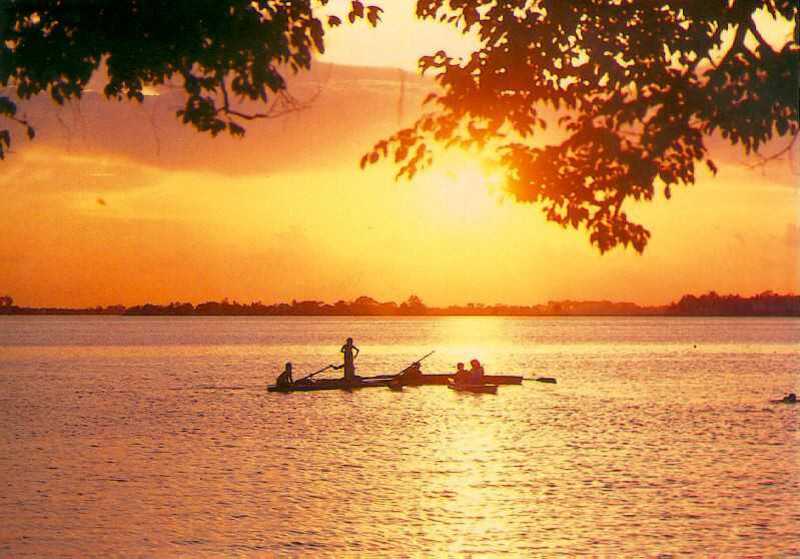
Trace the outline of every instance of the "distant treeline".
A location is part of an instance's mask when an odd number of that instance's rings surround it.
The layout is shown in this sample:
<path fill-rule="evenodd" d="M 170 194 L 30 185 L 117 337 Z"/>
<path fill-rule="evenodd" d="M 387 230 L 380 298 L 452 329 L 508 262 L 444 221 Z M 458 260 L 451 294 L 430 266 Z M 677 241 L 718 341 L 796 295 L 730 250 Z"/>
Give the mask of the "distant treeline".
<path fill-rule="evenodd" d="M 80 309 L 60 308 L 37 308 L 16 306 L 10 296 L 0 297 L 0 314 L 33 315 L 62 314 L 92 314 L 150 316 L 641 316 L 645 315 L 662 316 L 800 316 L 800 295 L 778 294 L 769 291 L 750 297 L 735 295 L 719 295 L 713 291 L 701 296 L 685 295 L 677 302 L 664 306 L 641 306 L 633 303 L 602 301 L 552 301 L 542 305 L 524 306 L 471 304 L 462 306 L 428 307 L 416 296 L 411 296 L 404 303 L 382 302 L 363 296 L 351 301 L 339 301 L 332 304 L 311 300 L 266 305 L 260 302 L 245 304 L 225 299 L 220 302 L 212 301 L 197 304 L 176 302 L 165 305 L 147 304 L 129 307 L 120 305 Z"/>

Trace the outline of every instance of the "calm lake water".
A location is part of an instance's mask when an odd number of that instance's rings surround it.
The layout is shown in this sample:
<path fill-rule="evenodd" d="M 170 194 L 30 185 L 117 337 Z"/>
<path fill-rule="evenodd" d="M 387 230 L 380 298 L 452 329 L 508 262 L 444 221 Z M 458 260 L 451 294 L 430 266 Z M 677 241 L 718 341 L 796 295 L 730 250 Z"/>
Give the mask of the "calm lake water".
<path fill-rule="evenodd" d="M 769 400 L 800 389 L 800 319 L 578 318 L 238 318 L 0 317 L 0 557 L 53 556 L 462 556 L 749 556 L 794 557 L 800 555 L 800 478 L 798 444 L 798 406 L 769 404 Z M 497 395 L 460 395 L 440 386 L 270 395 L 263 389 L 290 358 L 300 372 L 310 372 L 336 360 L 341 342 L 350 334 L 363 352 L 357 361 L 359 375 L 394 372 L 434 348 L 423 369 L 431 372 L 451 369 L 456 361 L 479 357 L 489 372 L 555 376 L 558 385 L 527 382 L 520 386 L 501 386 Z"/>

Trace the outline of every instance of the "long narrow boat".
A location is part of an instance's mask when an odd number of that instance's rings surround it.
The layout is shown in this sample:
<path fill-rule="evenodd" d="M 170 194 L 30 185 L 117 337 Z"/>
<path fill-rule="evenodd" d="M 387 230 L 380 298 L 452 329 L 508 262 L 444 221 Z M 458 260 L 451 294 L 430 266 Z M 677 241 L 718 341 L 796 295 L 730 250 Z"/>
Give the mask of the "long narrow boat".
<path fill-rule="evenodd" d="M 321 379 L 284 386 L 271 385 L 267 387 L 269 392 L 284 392 L 282 393 L 328 390 L 350 390 L 373 387 L 385 387 L 391 384 L 405 386 L 448 385 L 454 375 L 443 373 L 436 374 L 425 374 L 399 377 L 395 374 L 378 375 L 370 377 L 361 377 L 357 382 L 349 382 L 342 379 Z M 522 384 L 523 377 L 510 375 L 484 375 L 484 385 L 518 385 Z"/>
<path fill-rule="evenodd" d="M 775 404 L 786 404 L 793 405 L 798 403 L 798 400 L 789 398 L 785 397 L 781 399 L 774 399 L 770 400 L 770 403 Z"/>
<path fill-rule="evenodd" d="M 278 385 L 269 385 L 266 389 L 270 392 L 279 392 L 283 393 L 298 392 L 333 390 L 350 390 L 374 387 L 384 387 L 388 386 L 392 383 L 392 379 L 368 378 L 370 377 L 354 382 L 341 379 L 322 379 L 282 386 Z"/>
<path fill-rule="evenodd" d="M 454 374 L 442 373 L 435 373 L 433 374 L 423 374 L 418 377 L 411 377 L 406 380 L 404 378 L 404 384 L 411 386 L 420 385 L 447 385 L 453 378 Z M 496 385 L 521 385 L 523 381 L 523 376 L 507 375 L 483 375 L 483 384 Z"/>
<path fill-rule="evenodd" d="M 448 388 L 456 391 L 465 392 L 485 394 L 496 394 L 498 389 L 498 385 L 488 384 L 467 384 L 451 382 L 447 384 Z"/>
<path fill-rule="evenodd" d="M 454 378 L 454 373 L 438 373 L 424 374 L 417 375 L 406 375 L 402 376 L 395 374 L 379 375 L 372 377 L 367 377 L 376 380 L 397 378 L 403 385 L 408 386 L 439 385 L 446 385 Z M 507 385 L 520 385 L 523 381 L 523 377 L 514 375 L 484 375 L 484 384 Z"/>

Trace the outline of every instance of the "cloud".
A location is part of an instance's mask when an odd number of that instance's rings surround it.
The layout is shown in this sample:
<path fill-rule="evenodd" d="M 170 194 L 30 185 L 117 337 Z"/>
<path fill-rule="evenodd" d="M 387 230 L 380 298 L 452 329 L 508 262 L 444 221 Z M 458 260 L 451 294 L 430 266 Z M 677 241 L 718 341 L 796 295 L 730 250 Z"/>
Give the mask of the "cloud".
<path fill-rule="evenodd" d="M 61 150 L 44 142 L 30 145 L 27 149 L 14 154 L 0 164 L 0 192 L 7 196 L 14 193 L 24 197 L 34 197 L 39 198 L 67 192 L 118 192 L 147 187 L 158 180 L 156 169 L 121 154 L 103 153 L 77 153 Z"/>
<path fill-rule="evenodd" d="M 143 103 L 108 100 L 100 93 L 102 85 L 88 89 L 82 100 L 59 107 L 43 94 L 21 104 L 21 109 L 37 130 L 37 138 L 30 143 L 19 134 L 15 137 L 14 152 L 2 165 L 33 148 L 48 148 L 76 155 L 108 155 L 163 169 L 208 171 L 230 176 L 268 174 L 302 171 L 311 167 L 357 167 L 360 156 L 377 141 L 410 124 L 421 112 L 423 98 L 436 87 L 433 81 L 395 68 L 369 68 L 316 63 L 311 71 L 289 76 L 289 90 L 306 108 L 280 118 L 244 122 L 247 132 L 244 138 L 233 138 L 224 133 L 215 138 L 182 124 L 174 114 L 184 103 L 183 91 L 177 87 L 150 88 Z M 732 146 L 718 135 L 706 140 L 710 156 L 722 167 L 740 168 L 749 161 L 740 146 Z M 795 184 L 784 162 L 777 161 L 760 169 L 763 178 L 782 185 Z M 543 113 L 553 126 L 532 140 L 538 144 L 554 140 L 560 135 L 554 123 L 556 115 L 546 108 Z M 763 146 L 763 153 L 772 153 L 782 146 L 782 138 Z M 263 110 L 263 106 L 245 102 L 242 107 L 247 110 Z M 709 174 L 702 164 L 699 173 Z"/>
<path fill-rule="evenodd" d="M 143 103 L 108 100 L 94 88 L 87 90 L 81 100 L 59 107 L 43 95 L 20 103 L 22 110 L 38 131 L 34 142 L 26 142 L 20 134 L 15 139 L 15 151 L 8 161 L 32 149 L 48 148 L 74 155 L 107 155 L 161 168 L 180 170 L 204 170 L 230 175 L 260 174 L 302 170 L 310 166 L 357 166 L 360 155 L 369 149 L 374 142 L 399 128 L 398 112 L 408 111 L 410 117 L 416 113 L 423 97 L 433 86 L 431 81 L 394 69 L 348 67 L 319 63 L 313 71 L 299 74 L 289 80 L 290 91 L 306 108 L 279 118 L 244 122 L 247 132 L 242 140 L 223 133 L 214 138 L 180 122 L 174 113 L 183 106 L 184 98 L 180 88 L 164 87 L 151 91 Z M 245 103 L 240 106 L 243 110 L 263 111 L 263 106 Z M 106 169 L 95 169 L 93 175 L 110 172 Z"/>

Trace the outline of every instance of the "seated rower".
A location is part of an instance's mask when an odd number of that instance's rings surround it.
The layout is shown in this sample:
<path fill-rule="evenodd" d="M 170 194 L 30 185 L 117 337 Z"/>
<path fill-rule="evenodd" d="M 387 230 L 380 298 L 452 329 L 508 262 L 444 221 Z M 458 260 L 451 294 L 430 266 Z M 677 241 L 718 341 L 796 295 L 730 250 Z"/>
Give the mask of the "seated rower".
<path fill-rule="evenodd" d="M 468 383 L 470 378 L 470 373 L 464 368 L 465 366 L 463 362 L 459 362 L 457 365 L 457 369 L 455 374 L 453 378 L 453 383 L 461 384 Z"/>
<path fill-rule="evenodd" d="M 421 365 L 419 362 L 415 362 L 410 365 L 397 376 L 397 379 L 403 382 L 408 383 L 413 383 L 419 379 L 422 376 Z"/>
<path fill-rule="evenodd" d="M 468 382 L 472 384 L 483 384 L 484 380 L 484 370 L 480 363 L 477 359 L 472 359 L 470 362 L 471 368 L 469 372 L 469 377 Z"/>
<path fill-rule="evenodd" d="M 291 362 L 286 362 L 284 371 L 277 377 L 276 382 L 276 386 L 291 386 L 294 382 L 292 376 L 292 366 Z"/>

